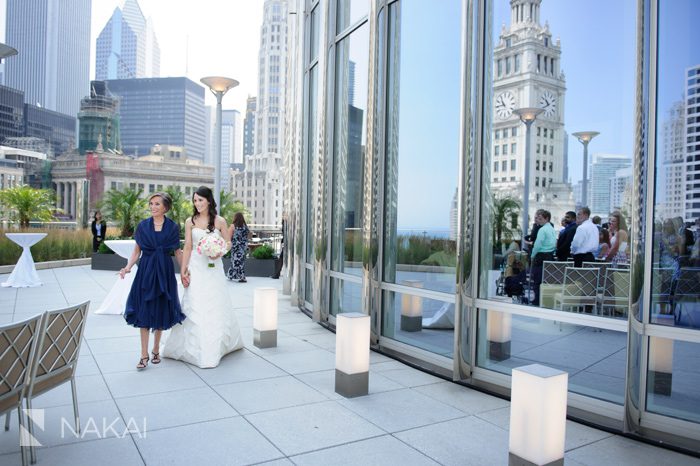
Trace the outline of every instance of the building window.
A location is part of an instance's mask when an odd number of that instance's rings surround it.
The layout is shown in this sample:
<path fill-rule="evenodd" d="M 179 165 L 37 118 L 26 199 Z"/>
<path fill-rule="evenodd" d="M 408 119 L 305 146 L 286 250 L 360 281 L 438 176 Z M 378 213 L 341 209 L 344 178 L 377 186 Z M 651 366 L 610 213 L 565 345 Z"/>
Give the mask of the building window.
<path fill-rule="evenodd" d="M 515 154 L 516 152 L 516 143 L 512 143 L 511 146 L 511 154 Z"/>
<path fill-rule="evenodd" d="M 498 172 L 499 170 L 499 164 L 496 160 L 496 162 L 494 162 L 494 172 Z"/>
<path fill-rule="evenodd" d="M 505 144 L 503 145 L 502 146 L 502 153 L 503 155 L 507 155 L 508 151 L 507 153 L 508 146 L 509 145 Z"/>
<path fill-rule="evenodd" d="M 510 162 L 511 168 L 511 170 L 515 170 L 516 168 L 516 161 L 515 159 L 511 159 L 511 164 Z"/>
<path fill-rule="evenodd" d="M 516 127 L 512 127 L 511 131 L 511 135 L 512 137 L 516 137 L 518 132 L 518 128 Z"/>

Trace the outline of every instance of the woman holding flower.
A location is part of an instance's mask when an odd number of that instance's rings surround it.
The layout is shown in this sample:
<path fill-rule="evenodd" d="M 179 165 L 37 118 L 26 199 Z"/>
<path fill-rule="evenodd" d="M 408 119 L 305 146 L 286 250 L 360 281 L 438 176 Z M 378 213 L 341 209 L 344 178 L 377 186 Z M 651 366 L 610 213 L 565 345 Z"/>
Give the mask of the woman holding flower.
<path fill-rule="evenodd" d="M 211 189 L 203 186 L 195 191 L 192 198 L 194 208 L 192 217 L 185 221 L 185 242 L 183 256 L 181 263 L 181 279 L 185 290 L 182 302 L 183 311 L 187 317 L 182 326 L 174 327 L 163 347 L 163 356 L 184 361 L 202 368 L 216 367 L 224 355 L 243 347 L 240 331 L 228 290 L 228 285 L 223 272 L 221 257 L 230 247 L 230 243 L 221 235 L 229 232 L 225 219 L 217 215 L 216 206 Z"/>
<path fill-rule="evenodd" d="M 185 317 L 181 310 L 174 268 L 170 253 L 174 251 L 177 257 L 181 253 L 179 246 L 179 226 L 164 215 L 172 205 L 171 197 L 166 193 L 155 193 L 149 197 L 149 206 L 151 217 L 139 223 L 134 236 L 136 245 L 127 265 L 118 272 L 122 280 L 140 258 L 139 266 L 127 300 L 124 316 L 127 323 L 140 329 L 141 343 L 141 358 L 136 369 L 145 369 L 149 361 L 148 346 L 150 329 L 154 331 L 154 339 L 151 363 L 156 364 L 160 363 L 159 346 L 162 332 L 183 321 Z"/>

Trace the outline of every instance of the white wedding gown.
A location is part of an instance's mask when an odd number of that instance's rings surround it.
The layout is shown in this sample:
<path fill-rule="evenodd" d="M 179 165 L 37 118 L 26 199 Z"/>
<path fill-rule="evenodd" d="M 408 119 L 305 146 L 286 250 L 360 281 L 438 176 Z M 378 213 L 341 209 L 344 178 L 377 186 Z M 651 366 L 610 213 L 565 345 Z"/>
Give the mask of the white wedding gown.
<path fill-rule="evenodd" d="M 223 267 L 221 259 L 216 260 L 213 268 L 208 267 L 208 258 L 196 252 L 196 245 L 207 231 L 199 228 L 192 228 L 193 248 L 189 263 L 190 285 L 185 289 L 182 301 L 182 310 L 187 318 L 179 325 L 174 326 L 167 337 L 161 351 L 163 357 L 180 360 L 204 368 L 216 367 L 224 355 L 244 347 L 239 327 L 227 289 L 228 283 L 223 272 Z"/>

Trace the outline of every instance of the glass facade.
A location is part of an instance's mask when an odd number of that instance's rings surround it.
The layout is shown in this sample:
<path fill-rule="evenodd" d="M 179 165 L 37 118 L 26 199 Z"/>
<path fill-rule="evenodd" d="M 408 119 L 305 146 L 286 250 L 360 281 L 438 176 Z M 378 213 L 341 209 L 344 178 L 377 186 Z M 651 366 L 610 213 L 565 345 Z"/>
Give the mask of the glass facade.
<path fill-rule="evenodd" d="M 448 378 L 508 396 L 512 368 L 537 362 L 569 373 L 569 414 L 588 422 L 697 451 L 700 438 L 697 348 L 700 343 L 700 262 L 695 259 L 700 248 L 700 175 L 700 154 L 700 60 L 692 21 L 700 7 L 691 1 L 654 0 L 590 1 L 586 7 L 600 14 L 581 16 L 574 0 L 446 0 L 429 9 L 419 0 L 299 0 L 298 36 L 289 43 L 303 59 L 295 71 L 304 88 L 296 98 L 299 156 L 290 157 L 287 168 L 291 179 L 289 217 L 299 215 L 289 264 L 292 298 L 316 320 L 333 325 L 338 312 L 364 312 L 372 317 L 372 347 Z"/>

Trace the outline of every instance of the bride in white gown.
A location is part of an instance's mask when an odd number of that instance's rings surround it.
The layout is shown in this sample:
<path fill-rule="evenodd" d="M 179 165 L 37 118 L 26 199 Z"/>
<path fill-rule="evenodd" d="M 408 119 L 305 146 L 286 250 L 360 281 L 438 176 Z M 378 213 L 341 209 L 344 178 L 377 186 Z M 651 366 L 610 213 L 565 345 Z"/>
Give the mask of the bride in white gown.
<path fill-rule="evenodd" d="M 224 275 L 222 261 L 218 257 L 214 262 L 214 267 L 209 267 L 209 258 L 197 252 L 196 245 L 204 235 L 211 234 L 222 236 L 226 242 L 231 238 L 225 219 L 216 215 L 216 207 L 211 190 L 206 187 L 199 187 L 193 195 L 194 215 L 185 222 L 185 241 L 184 252 L 181 264 L 181 279 L 185 290 L 182 302 L 182 310 L 186 317 L 181 325 L 175 325 L 171 330 L 162 349 L 162 356 L 187 362 L 202 368 L 216 367 L 224 355 L 243 347 L 243 343 L 231 300 L 227 289 L 228 283 Z"/>

